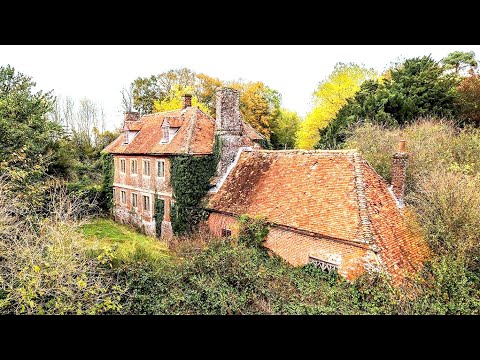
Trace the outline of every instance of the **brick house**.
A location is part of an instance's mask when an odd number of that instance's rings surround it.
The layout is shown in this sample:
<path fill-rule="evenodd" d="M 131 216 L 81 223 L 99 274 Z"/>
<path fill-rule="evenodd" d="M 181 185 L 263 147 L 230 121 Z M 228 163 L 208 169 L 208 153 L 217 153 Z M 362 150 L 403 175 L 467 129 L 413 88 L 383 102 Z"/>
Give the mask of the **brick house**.
<path fill-rule="evenodd" d="M 398 153 L 393 156 L 392 186 L 388 185 L 355 150 L 342 151 L 262 150 L 260 144 L 264 138 L 243 120 L 239 108 L 239 92 L 233 89 L 223 88 L 216 93 L 216 120 L 191 105 L 191 96 L 185 96 L 183 109 L 141 116 L 136 113 L 125 114 L 124 133 L 105 149 L 114 156 L 114 215 L 116 220 L 142 227 L 147 234 L 155 234 L 155 221 L 153 207 L 155 192 L 164 202 L 164 218 L 162 222 L 162 236 L 171 236 L 170 210 L 173 205 L 170 181 L 170 157 L 185 154 L 200 156 L 212 154 L 215 137 L 219 140 L 221 155 L 210 192 L 207 196 L 207 209 L 210 213 L 207 224 L 213 234 L 219 236 L 235 235 L 238 230 L 237 217 L 242 214 L 266 216 L 271 227 L 264 245 L 294 266 L 313 263 L 325 270 L 338 269 L 339 273 L 351 280 L 367 270 L 383 271 L 390 275 L 394 282 L 401 280 L 406 272 L 417 269 L 427 254 L 427 249 L 420 235 L 412 231 L 408 223 L 408 212 L 403 209 L 403 198 L 407 160 L 403 141 Z"/>
<path fill-rule="evenodd" d="M 105 151 L 113 154 L 114 168 L 114 202 L 113 215 L 117 221 L 130 224 L 143 229 L 146 234 L 155 235 L 154 201 L 155 194 L 164 201 L 164 219 L 161 226 L 163 236 L 172 236 L 172 228 L 170 220 L 170 210 L 173 205 L 170 181 L 170 160 L 172 156 L 186 154 L 197 156 L 212 154 L 215 135 L 221 136 L 223 140 L 222 151 L 225 155 L 219 165 L 219 169 L 226 169 L 226 161 L 233 159 L 235 155 L 233 151 L 239 147 L 258 147 L 264 137 L 256 132 L 251 126 L 242 120 L 239 110 L 239 95 L 237 91 L 226 88 L 220 90 L 217 95 L 217 121 L 196 107 L 191 107 L 191 95 L 184 95 L 182 109 L 140 116 L 134 112 L 125 114 L 123 134 L 106 147 Z"/>
<path fill-rule="evenodd" d="M 404 151 L 404 143 L 401 143 L 400 152 L 394 155 L 392 187 L 354 150 L 340 151 L 313 151 L 291 150 L 284 151 L 244 150 L 237 157 L 236 162 L 219 189 L 215 189 L 210 195 L 208 206 L 211 213 L 208 220 L 210 231 L 217 236 L 234 235 L 238 230 L 237 216 L 242 214 L 266 216 L 271 227 L 264 246 L 295 266 L 313 263 L 325 270 L 338 269 L 339 273 L 349 279 L 355 278 L 366 270 L 385 271 L 395 283 L 401 281 L 407 271 L 415 271 L 421 264 L 427 254 L 427 248 L 418 232 L 414 232 L 408 224 L 408 215 L 402 208 L 407 155 Z"/>

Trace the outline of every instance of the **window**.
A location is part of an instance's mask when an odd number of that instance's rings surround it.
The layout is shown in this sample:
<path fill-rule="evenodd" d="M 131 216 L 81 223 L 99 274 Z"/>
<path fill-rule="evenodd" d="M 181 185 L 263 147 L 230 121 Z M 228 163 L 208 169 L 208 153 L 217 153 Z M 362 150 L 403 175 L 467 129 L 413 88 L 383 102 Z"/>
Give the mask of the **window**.
<path fill-rule="evenodd" d="M 164 177 L 165 175 L 165 164 L 164 160 L 159 160 L 161 161 L 157 161 L 157 177 Z"/>
<path fill-rule="evenodd" d="M 114 187 L 113 189 L 113 203 L 115 203 L 116 199 L 116 192 Z"/>
<path fill-rule="evenodd" d="M 126 193 L 125 191 L 121 191 L 121 200 L 122 204 L 126 204 Z"/>
<path fill-rule="evenodd" d="M 143 175 L 150 176 L 150 160 L 143 160 Z"/>
<path fill-rule="evenodd" d="M 231 230 L 223 228 L 222 231 L 222 235 L 220 236 L 225 237 L 230 237 L 231 235 Z"/>
<path fill-rule="evenodd" d="M 136 193 L 132 193 L 132 207 L 137 208 L 138 206 L 138 195 Z"/>
<path fill-rule="evenodd" d="M 148 196 L 143 196 L 143 208 L 144 212 L 150 212 L 150 197 Z"/>
<path fill-rule="evenodd" d="M 338 270 L 338 265 L 335 264 L 330 262 L 326 261 L 313 257 L 309 256 L 308 261 L 308 263 L 310 263 L 319 268 L 323 270 L 328 272 Z"/>
<path fill-rule="evenodd" d="M 121 173 L 125 173 L 126 171 L 126 160 L 124 159 L 120 159 L 120 171 Z"/>
<path fill-rule="evenodd" d="M 166 125 L 164 125 L 163 127 L 162 125 L 163 136 L 161 142 L 162 143 L 168 143 L 169 141 L 169 130 L 170 126 Z"/>
<path fill-rule="evenodd" d="M 130 166 L 130 170 L 131 174 L 137 174 L 138 172 L 138 166 L 137 161 L 136 159 L 132 159 L 131 162 Z"/>

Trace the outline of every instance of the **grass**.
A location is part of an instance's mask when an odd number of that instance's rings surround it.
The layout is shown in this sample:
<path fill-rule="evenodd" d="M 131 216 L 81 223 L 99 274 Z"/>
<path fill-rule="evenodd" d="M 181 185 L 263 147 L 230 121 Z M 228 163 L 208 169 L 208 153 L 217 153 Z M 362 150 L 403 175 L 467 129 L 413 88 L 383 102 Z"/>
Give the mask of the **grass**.
<path fill-rule="evenodd" d="M 163 261 L 169 259 L 170 255 L 166 243 L 156 238 L 139 233 L 133 228 L 125 225 L 119 224 L 109 219 L 95 219 L 81 226 L 81 232 L 86 238 L 88 247 L 94 251 L 101 251 L 105 249 L 111 249 L 113 257 L 121 261 L 127 262 L 133 259 L 138 259 L 139 257 L 146 258 L 153 261 Z"/>

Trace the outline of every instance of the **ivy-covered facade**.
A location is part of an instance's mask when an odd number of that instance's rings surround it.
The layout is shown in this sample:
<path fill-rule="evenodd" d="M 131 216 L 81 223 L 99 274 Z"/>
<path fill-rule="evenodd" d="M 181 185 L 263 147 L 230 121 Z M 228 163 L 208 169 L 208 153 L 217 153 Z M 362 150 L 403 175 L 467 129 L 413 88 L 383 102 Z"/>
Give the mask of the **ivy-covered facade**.
<path fill-rule="evenodd" d="M 259 147 L 264 138 L 243 121 L 239 109 L 239 94 L 236 90 L 224 88 L 217 93 L 217 120 L 192 106 L 188 95 L 184 96 L 184 107 L 178 110 L 140 116 L 138 113 L 125 113 L 124 132 L 104 150 L 110 158 L 113 166 L 113 179 L 104 187 L 106 192 L 111 187 L 113 216 L 117 221 L 134 225 L 146 233 L 160 237 L 170 237 L 174 234 L 183 234 L 191 231 L 207 215 L 203 207 L 203 200 L 208 191 L 224 174 L 241 147 Z"/>

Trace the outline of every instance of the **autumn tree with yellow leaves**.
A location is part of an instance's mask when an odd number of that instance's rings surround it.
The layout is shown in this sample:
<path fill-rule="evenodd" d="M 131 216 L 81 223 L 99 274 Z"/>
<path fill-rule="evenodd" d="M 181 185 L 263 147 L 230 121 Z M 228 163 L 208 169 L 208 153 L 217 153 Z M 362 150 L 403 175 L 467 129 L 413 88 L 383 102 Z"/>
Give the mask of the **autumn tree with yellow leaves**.
<path fill-rule="evenodd" d="M 297 147 L 303 149 L 313 149 L 315 144 L 320 140 L 319 131 L 327 126 L 332 119 L 334 119 L 340 109 L 347 103 L 347 99 L 351 97 L 360 89 L 360 85 L 366 80 L 375 78 L 377 73 L 372 69 L 368 69 L 353 63 L 337 63 L 332 73 L 324 80 L 320 82 L 313 95 L 313 100 L 314 106 L 311 112 L 306 115 L 305 119 L 301 122 L 299 131 L 297 135 Z"/>

